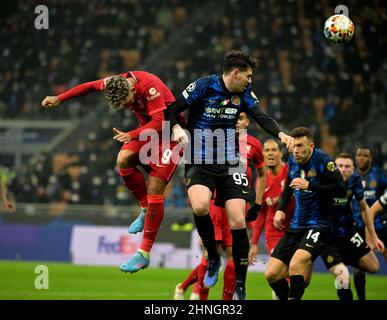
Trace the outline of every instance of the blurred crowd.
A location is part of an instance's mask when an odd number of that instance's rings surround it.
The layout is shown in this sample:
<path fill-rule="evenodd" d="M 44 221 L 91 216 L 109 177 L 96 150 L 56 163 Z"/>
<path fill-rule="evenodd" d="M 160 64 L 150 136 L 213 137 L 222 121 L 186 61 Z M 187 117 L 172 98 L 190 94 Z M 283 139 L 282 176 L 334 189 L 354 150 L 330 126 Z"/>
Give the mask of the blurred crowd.
<path fill-rule="evenodd" d="M 246 51 L 260 59 L 260 65 L 253 78 L 253 87 L 260 99 L 262 107 L 288 129 L 298 125 L 311 125 L 317 145 L 325 142 L 323 134 L 341 137 L 356 129 L 368 117 L 376 117 L 386 110 L 387 82 L 386 38 L 382 33 L 387 21 L 387 13 L 382 0 L 374 0 L 348 5 L 356 29 L 354 38 L 347 45 L 334 45 L 325 39 L 323 33 L 324 21 L 334 13 L 335 1 L 288 0 L 284 1 L 213 0 L 220 8 L 212 12 L 203 12 L 203 19 L 190 25 L 192 13 L 200 10 L 205 1 L 162 0 L 96 1 L 55 1 L 48 2 L 50 18 L 50 30 L 39 31 L 32 28 L 34 17 L 31 4 L 19 0 L 4 6 L 7 19 L 1 21 L 0 117 L 8 119 L 69 119 L 82 116 L 87 112 L 93 112 L 94 97 L 78 99 L 52 112 L 45 112 L 39 107 L 43 96 L 58 94 L 80 83 L 133 69 L 141 69 L 149 55 L 156 52 L 170 38 L 174 31 L 188 25 L 190 32 L 176 42 L 158 68 L 159 74 L 176 96 L 193 80 L 203 75 L 220 72 L 224 52 L 234 49 Z M 112 138 L 111 130 L 113 126 L 129 130 L 136 125 L 130 112 L 112 115 L 106 112 L 99 128 L 72 142 L 74 147 L 72 155 L 42 154 L 37 162 L 19 169 L 12 185 L 19 202 L 41 202 L 64 201 L 71 203 L 124 204 L 135 200 L 127 192 L 115 169 L 115 157 L 120 147 Z M 179 168 L 168 191 L 170 195 L 167 205 L 186 206 L 182 168 Z M 380 143 L 374 147 L 375 163 L 382 166 L 387 164 L 387 145 Z M 342 147 L 340 138 L 332 148 L 332 153 Z M 261 131 L 255 131 L 258 137 L 264 137 Z"/>

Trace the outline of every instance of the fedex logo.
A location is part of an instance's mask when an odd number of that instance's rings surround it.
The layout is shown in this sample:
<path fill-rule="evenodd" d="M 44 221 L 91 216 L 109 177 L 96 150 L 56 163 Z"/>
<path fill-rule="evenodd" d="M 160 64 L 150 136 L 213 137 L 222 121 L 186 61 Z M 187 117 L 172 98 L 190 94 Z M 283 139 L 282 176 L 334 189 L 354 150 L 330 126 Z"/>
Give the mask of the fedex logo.
<path fill-rule="evenodd" d="M 137 249 L 137 245 L 134 241 L 130 239 L 130 236 L 123 236 L 116 240 L 118 241 L 110 241 L 106 238 L 107 237 L 103 235 L 98 238 L 98 253 L 113 254 L 131 254 L 135 253 Z"/>

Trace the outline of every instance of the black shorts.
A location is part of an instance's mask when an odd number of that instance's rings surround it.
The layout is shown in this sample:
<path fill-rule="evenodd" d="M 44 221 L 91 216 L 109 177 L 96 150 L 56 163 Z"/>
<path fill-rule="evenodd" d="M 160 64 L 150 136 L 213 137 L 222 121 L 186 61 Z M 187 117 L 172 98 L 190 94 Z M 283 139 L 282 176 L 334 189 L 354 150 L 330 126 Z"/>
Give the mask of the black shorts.
<path fill-rule="evenodd" d="M 382 228 L 378 230 L 376 230 L 376 232 L 380 240 L 384 243 L 385 247 L 387 247 L 387 227 L 383 227 L 385 228 Z"/>
<path fill-rule="evenodd" d="M 367 244 L 364 237 L 363 238 L 359 232 L 354 231 L 348 236 L 342 238 L 338 238 L 330 239 L 326 248 L 321 256 L 327 269 L 342 262 L 346 265 L 349 265 L 360 269 L 358 262 L 362 257 L 370 252 L 370 249 Z"/>
<path fill-rule="evenodd" d="M 317 229 L 309 228 L 311 229 L 288 229 L 284 235 L 276 246 L 271 256 L 276 258 L 280 260 L 288 266 L 296 250 L 301 249 L 308 251 L 312 256 L 312 261 L 314 261 L 325 249 L 327 241 L 326 236 L 324 232 Z"/>
<path fill-rule="evenodd" d="M 191 164 L 185 166 L 186 186 L 187 190 L 194 185 L 203 185 L 208 187 L 214 195 L 214 191 L 216 188 L 216 196 L 215 205 L 223 207 L 226 201 L 232 199 L 236 199 L 238 198 L 248 200 L 249 198 L 249 186 L 245 170 L 243 166 L 224 164 Z"/>

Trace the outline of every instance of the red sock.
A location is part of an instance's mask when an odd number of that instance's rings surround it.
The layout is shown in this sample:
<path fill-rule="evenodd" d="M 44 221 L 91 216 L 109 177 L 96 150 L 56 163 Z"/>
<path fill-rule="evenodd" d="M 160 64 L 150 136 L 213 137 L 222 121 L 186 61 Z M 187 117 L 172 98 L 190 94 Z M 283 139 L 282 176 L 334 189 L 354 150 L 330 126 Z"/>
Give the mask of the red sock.
<path fill-rule="evenodd" d="M 200 265 L 196 266 L 184 281 L 181 285 L 180 287 L 185 291 L 186 291 L 187 287 L 192 284 L 198 281 L 198 270 Z"/>
<path fill-rule="evenodd" d="M 198 294 L 198 296 L 200 292 L 199 283 L 198 281 L 194 283 L 192 289 L 192 293 Z"/>
<path fill-rule="evenodd" d="M 202 259 L 202 261 L 200 265 L 199 264 L 198 274 L 199 290 L 199 294 L 200 300 L 206 300 L 208 299 L 209 289 L 204 286 L 204 279 L 208 263 L 203 259 Z M 203 260 L 205 261 L 205 263 L 204 265 Z"/>
<path fill-rule="evenodd" d="M 132 168 L 122 169 L 117 169 L 120 175 L 125 183 L 127 187 L 133 194 L 139 202 L 141 207 L 147 207 L 147 197 L 146 182 L 144 176 L 137 168 L 133 167 Z"/>
<path fill-rule="evenodd" d="M 146 252 L 150 252 L 158 232 L 164 216 L 164 195 L 147 195 L 147 202 L 148 204 L 144 224 L 144 232 L 142 242 L 140 246 L 140 249 Z"/>
<path fill-rule="evenodd" d="M 224 273 L 224 284 L 223 289 L 222 300 L 232 300 L 235 289 L 236 279 L 235 268 L 234 263 L 232 259 L 228 259 Z"/>

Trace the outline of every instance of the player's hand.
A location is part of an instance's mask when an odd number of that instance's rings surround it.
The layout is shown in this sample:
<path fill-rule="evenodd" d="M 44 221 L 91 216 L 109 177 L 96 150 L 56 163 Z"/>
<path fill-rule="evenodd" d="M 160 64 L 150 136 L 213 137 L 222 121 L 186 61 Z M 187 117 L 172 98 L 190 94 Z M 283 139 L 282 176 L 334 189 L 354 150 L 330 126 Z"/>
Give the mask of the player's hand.
<path fill-rule="evenodd" d="M 175 125 L 172 129 L 173 133 L 173 137 L 172 139 L 173 141 L 177 141 L 180 144 L 185 145 L 189 143 L 189 140 L 187 135 L 184 129 L 179 125 Z"/>
<path fill-rule="evenodd" d="M 57 96 L 47 96 L 42 102 L 42 107 L 47 108 L 51 108 L 58 107 L 60 103 L 61 102 Z"/>
<path fill-rule="evenodd" d="M 277 210 L 275 214 L 275 216 L 273 222 L 274 227 L 279 230 L 283 230 L 285 228 L 284 224 L 285 220 L 286 217 L 285 212 L 281 211 L 282 210 Z"/>
<path fill-rule="evenodd" d="M 258 216 L 260 209 L 261 209 L 261 205 L 256 203 L 254 203 L 249 209 L 246 216 L 246 222 L 250 222 L 255 221 Z"/>
<path fill-rule="evenodd" d="M 115 128 L 113 128 L 113 131 L 115 135 L 113 138 L 113 139 L 123 143 L 126 144 L 130 142 L 131 141 L 131 137 L 130 137 L 129 133 L 125 132 L 123 132 Z"/>
<path fill-rule="evenodd" d="M 305 179 L 301 178 L 296 178 L 292 180 L 289 186 L 294 189 L 307 190 L 309 186 L 309 181 Z"/>
<path fill-rule="evenodd" d="M 258 252 L 258 246 L 255 244 L 251 244 L 250 247 L 248 255 L 248 259 L 249 265 L 254 265 L 256 261 L 257 261 L 256 256 Z"/>
<path fill-rule="evenodd" d="M 294 144 L 294 138 L 282 132 L 281 131 L 278 135 L 279 138 L 283 144 L 285 144 L 289 152 L 291 152 L 293 148 Z"/>
<path fill-rule="evenodd" d="M 366 237 L 366 241 L 371 250 L 381 252 L 383 252 L 385 248 L 384 243 L 379 239 L 377 235 L 373 236 L 375 237 L 369 236 L 367 233 Z"/>

